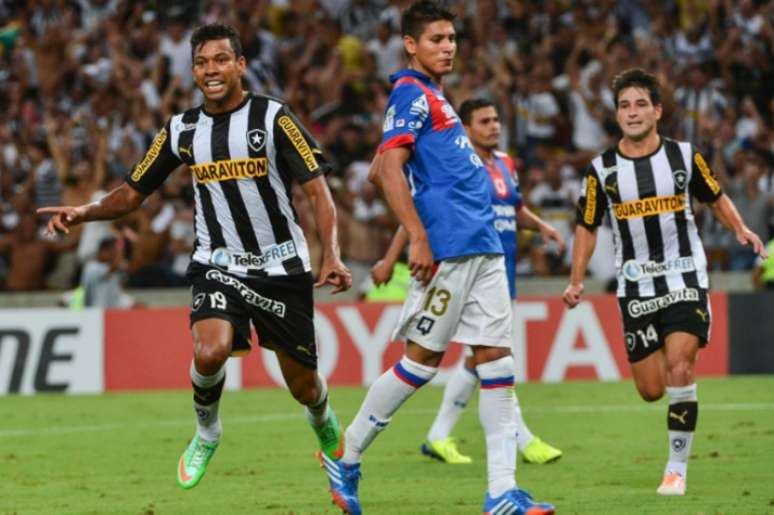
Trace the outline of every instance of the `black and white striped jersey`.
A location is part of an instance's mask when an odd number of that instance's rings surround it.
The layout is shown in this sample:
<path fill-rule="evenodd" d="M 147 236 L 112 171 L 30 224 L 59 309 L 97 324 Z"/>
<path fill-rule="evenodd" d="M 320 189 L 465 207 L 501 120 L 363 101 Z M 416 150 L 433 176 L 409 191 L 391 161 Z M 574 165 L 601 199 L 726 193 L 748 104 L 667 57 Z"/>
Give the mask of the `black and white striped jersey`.
<path fill-rule="evenodd" d="M 322 175 L 327 167 L 318 144 L 299 123 L 284 103 L 271 97 L 248 94 L 240 104 L 230 112 L 211 115 L 201 106 L 172 117 L 158 134 L 144 157 L 127 176 L 127 182 L 143 194 L 150 194 L 159 187 L 170 173 L 183 163 L 191 169 L 195 193 L 195 243 L 191 261 L 220 267 L 240 276 L 279 276 L 303 273 L 311 270 L 308 248 L 292 204 L 291 181 L 302 183 Z"/>
<path fill-rule="evenodd" d="M 705 253 L 695 225 L 692 199 L 710 203 L 718 199 L 722 193 L 719 183 L 701 154 L 691 144 L 662 137 L 658 149 L 650 155 L 634 159 L 623 156 L 616 147 L 607 150 L 594 159 L 585 171 L 578 204 L 577 223 L 593 230 L 601 223 L 605 213 L 609 214 L 614 236 L 616 257 L 615 261 L 618 284 L 617 295 L 621 297 L 660 296 L 673 292 L 686 291 L 695 296 L 692 290 L 709 288 Z"/>

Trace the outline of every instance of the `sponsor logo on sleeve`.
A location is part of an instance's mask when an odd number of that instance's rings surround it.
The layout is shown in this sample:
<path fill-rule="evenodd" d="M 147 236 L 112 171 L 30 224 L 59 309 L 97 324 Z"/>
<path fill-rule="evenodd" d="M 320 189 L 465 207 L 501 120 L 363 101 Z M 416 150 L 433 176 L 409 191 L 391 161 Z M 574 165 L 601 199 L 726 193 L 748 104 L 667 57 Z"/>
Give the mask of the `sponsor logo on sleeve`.
<path fill-rule="evenodd" d="M 319 169 L 319 165 L 311 148 L 298 127 L 289 116 L 280 116 L 278 123 L 288 137 L 306 165 L 309 171 L 313 172 Z"/>
<path fill-rule="evenodd" d="M 706 162 L 701 154 L 697 152 L 694 156 L 694 161 L 699 170 L 707 185 L 714 194 L 720 193 L 720 186 L 715 178 Z"/>
<path fill-rule="evenodd" d="M 395 105 L 391 105 L 386 111 L 383 123 L 383 129 L 382 127 L 384 133 L 388 132 L 394 129 L 395 125 L 395 119 L 396 109 Z"/>
<path fill-rule="evenodd" d="M 589 175 L 586 186 L 586 201 L 583 220 L 586 224 L 591 226 L 594 222 L 596 213 L 596 205 L 597 201 L 596 197 L 597 193 L 597 181 L 596 177 Z"/>
<path fill-rule="evenodd" d="M 681 302 L 694 302 L 699 300 L 699 291 L 693 287 L 674 291 L 660 297 L 656 297 L 647 299 L 635 299 L 628 302 L 627 309 L 628 313 L 631 317 L 636 318 L 656 312 L 673 304 Z"/>
<path fill-rule="evenodd" d="M 142 160 L 135 168 L 131 176 L 131 179 L 136 182 L 140 180 L 157 158 L 163 145 L 166 141 L 167 137 L 167 132 L 165 127 L 156 136 L 151 146 Z"/>

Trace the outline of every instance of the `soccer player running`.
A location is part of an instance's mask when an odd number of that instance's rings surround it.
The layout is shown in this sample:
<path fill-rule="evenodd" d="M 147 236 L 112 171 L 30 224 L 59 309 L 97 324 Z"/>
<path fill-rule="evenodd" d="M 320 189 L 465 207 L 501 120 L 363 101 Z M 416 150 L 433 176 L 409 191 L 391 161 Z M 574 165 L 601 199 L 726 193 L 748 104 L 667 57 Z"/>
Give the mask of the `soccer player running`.
<path fill-rule="evenodd" d="M 391 76 L 394 86 L 386 109 L 376 175 L 387 200 L 408 234 L 410 245 L 408 263 L 413 279 L 393 338 L 406 340 L 405 356 L 373 383 L 351 425 L 346 430 L 344 456 L 338 461 L 322 454 L 334 502 L 348 514 L 362 513 L 358 496 L 361 456 L 381 430 L 387 427 L 394 413 L 416 390 L 434 377 L 449 341 L 471 345 L 481 383 L 480 418 L 486 437 L 488 464 L 488 488 L 484 502 L 483 512 L 547 514 L 554 512 L 552 505 L 534 503 L 527 493 L 517 488 L 514 476 L 516 459 L 516 412 L 513 391 L 513 359 L 511 355 L 511 312 L 502 246 L 494 228 L 494 215 L 483 164 L 474 151 L 453 108 L 445 100 L 440 89 L 440 79 L 451 71 L 456 50 L 454 16 L 433 2 L 421 1 L 412 4 L 402 15 L 402 31 L 405 49 L 409 56 L 409 67 Z"/>
<path fill-rule="evenodd" d="M 459 115 L 468 137 L 476 153 L 482 160 L 489 178 L 490 194 L 495 213 L 495 229 L 498 233 L 505 253 L 505 266 L 511 300 L 516 298 L 516 277 L 517 227 L 538 230 L 546 244 L 552 240 L 556 242 L 560 252 L 564 250 L 564 240 L 560 234 L 523 204 L 514 163 L 506 153 L 497 150 L 501 129 L 498 113 L 493 103 L 484 99 L 468 99 L 459 107 Z M 463 363 L 455 369 L 446 385 L 442 403 L 421 450 L 423 454 L 450 464 L 467 464 L 472 462 L 471 458 L 460 453 L 455 440 L 451 434 L 478 383 L 475 359 L 467 346 Z M 542 464 L 558 460 L 563 453 L 532 434 L 523 418 L 518 399 L 514 392 L 517 429 L 517 446 L 525 462 Z M 390 280 L 393 268 L 407 241 L 406 232 L 400 227 L 384 257 L 372 269 L 372 278 L 377 286 Z M 512 302 L 512 310 L 517 306 Z"/>
<path fill-rule="evenodd" d="M 666 392 L 669 399 L 667 418 L 669 456 L 658 493 L 662 495 L 684 495 L 686 490 L 687 465 L 698 415 L 697 389 L 694 374 L 698 349 L 707 344 L 711 319 L 705 254 L 694 222 L 693 199 L 708 203 L 717 219 L 733 232 L 740 243 L 750 245 L 760 256 L 765 254 L 760 238 L 747 228 L 734 205 L 723 192 L 700 152 L 689 143 L 668 139 L 658 134 L 657 125 L 662 113 L 660 84 L 654 76 L 640 69 L 630 69 L 618 75 L 613 82 L 617 122 L 623 134 L 619 144 L 597 156 L 586 170 L 579 201 L 570 283 L 564 293 L 564 301 L 571 309 L 580 302 L 586 268 L 596 243 L 596 229 L 607 211 L 614 231 L 619 304 L 623 319 L 624 339 L 637 391 L 645 401 L 657 401 Z"/>
<path fill-rule="evenodd" d="M 313 315 L 313 281 L 307 245 L 293 212 L 290 188 L 291 179 L 300 183 L 314 208 L 324 252 L 317 286 L 332 284 L 336 293 L 351 287 L 351 274 L 340 260 L 336 228 L 336 211 L 323 174 L 327 167 L 316 144 L 281 101 L 242 90 L 241 82 L 246 65 L 238 35 L 231 26 L 213 24 L 200 27 L 191 35 L 192 73 L 204 97 L 204 104 L 172 117 L 158 134 L 145 156 L 126 177 L 126 182 L 99 201 L 82 206 L 42 208 L 39 212 L 53 214 L 47 228 L 51 234 L 87 221 L 116 219 L 136 209 L 182 163 L 190 167 L 194 183 L 196 244 L 188 272 L 193 298 L 190 317 L 194 356 L 190 369 L 197 431 L 179 460 L 177 474 L 180 487 L 188 489 L 198 485 L 221 439 L 221 423 L 217 411 L 225 380 L 225 363 L 230 355 L 250 351 L 250 322 L 256 329 L 261 346 L 274 350 L 292 397 L 305 406 L 307 417 L 318 438 L 322 452 L 331 457 L 339 455 L 340 431 L 336 417 L 329 405 L 325 380 L 318 374 Z"/>

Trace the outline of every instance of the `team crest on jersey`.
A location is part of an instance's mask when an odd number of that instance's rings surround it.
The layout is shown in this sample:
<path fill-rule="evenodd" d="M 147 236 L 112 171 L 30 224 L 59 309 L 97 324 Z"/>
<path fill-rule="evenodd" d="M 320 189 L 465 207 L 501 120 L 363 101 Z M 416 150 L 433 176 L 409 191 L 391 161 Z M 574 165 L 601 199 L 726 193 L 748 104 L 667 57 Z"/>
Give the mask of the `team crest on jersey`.
<path fill-rule="evenodd" d="M 264 146 L 266 141 L 266 132 L 260 129 L 254 129 L 247 132 L 247 136 L 248 144 L 251 150 L 255 152 L 259 152 Z"/>
<path fill-rule="evenodd" d="M 687 171 L 678 169 L 672 172 L 674 180 L 676 186 L 681 190 L 685 189 L 685 185 L 687 181 Z"/>
<path fill-rule="evenodd" d="M 422 94 L 413 101 L 410 109 L 410 113 L 422 119 L 426 118 L 429 112 L 429 108 L 427 100 L 424 94 Z"/>

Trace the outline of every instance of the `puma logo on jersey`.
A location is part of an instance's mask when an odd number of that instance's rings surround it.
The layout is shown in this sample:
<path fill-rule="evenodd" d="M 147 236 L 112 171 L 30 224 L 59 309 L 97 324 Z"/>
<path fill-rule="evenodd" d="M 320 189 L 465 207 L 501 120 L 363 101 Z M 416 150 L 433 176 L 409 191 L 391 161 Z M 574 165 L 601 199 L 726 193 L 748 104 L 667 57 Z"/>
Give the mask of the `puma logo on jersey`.
<path fill-rule="evenodd" d="M 187 147 L 179 146 L 178 151 L 181 155 L 183 154 L 187 154 L 190 158 L 194 157 L 192 155 L 192 144 Z"/>
<path fill-rule="evenodd" d="M 697 308 L 695 311 L 699 316 L 702 320 L 703 322 L 707 322 L 708 320 L 708 315 L 707 311 Z"/>
<path fill-rule="evenodd" d="M 672 418 L 679 421 L 683 424 L 687 423 L 685 419 L 685 418 L 688 414 L 688 410 L 684 410 L 682 414 L 680 415 L 677 414 L 671 411 L 669 413 L 669 418 Z"/>
<path fill-rule="evenodd" d="M 615 182 L 610 184 L 605 184 L 604 189 L 609 193 L 617 196 L 619 194 L 618 191 L 618 186 Z"/>

